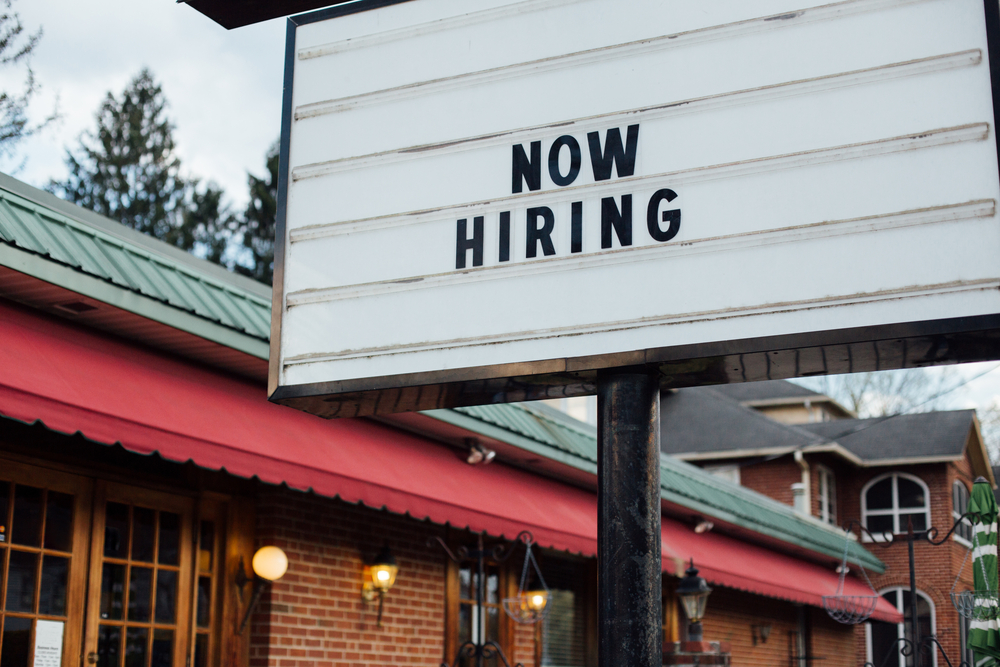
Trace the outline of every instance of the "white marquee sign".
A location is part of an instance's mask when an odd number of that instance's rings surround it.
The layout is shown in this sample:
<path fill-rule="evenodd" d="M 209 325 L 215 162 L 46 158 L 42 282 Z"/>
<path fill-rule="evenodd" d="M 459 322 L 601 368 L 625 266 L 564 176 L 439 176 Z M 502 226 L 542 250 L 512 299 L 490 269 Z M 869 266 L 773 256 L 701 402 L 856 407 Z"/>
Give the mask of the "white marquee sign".
<path fill-rule="evenodd" d="M 290 23 L 283 137 L 283 181 L 271 377 L 273 400 L 546 374 L 648 362 L 660 352 L 688 346 L 974 317 L 1000 314 L 1000 189 L 989 46 L 995 32 L 982 0 L 603 0 L 416 0 L 348 14 L 342 9 L 303 16 Z"/>

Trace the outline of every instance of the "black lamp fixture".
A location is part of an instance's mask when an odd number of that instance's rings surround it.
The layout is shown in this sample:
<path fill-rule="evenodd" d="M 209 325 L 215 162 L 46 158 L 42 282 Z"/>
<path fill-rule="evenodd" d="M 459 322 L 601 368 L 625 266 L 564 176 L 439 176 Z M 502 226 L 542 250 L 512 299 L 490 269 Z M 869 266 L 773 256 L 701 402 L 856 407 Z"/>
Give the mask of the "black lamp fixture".
<path fill-rule="evenodd" d="M 698 576 L 698 571 L 694 566 L 692 557 L 690 565 L 678 586 L 676 592 L 682 603 L 689 621 L 688 636 L 689 641 L 701 641 L 703 636 L 701 621 L 704 616 L 707 604 L 707 599 L 712 591 L 703 577 Z"/>
<path fill-rule="evenodd" d="M 236 635 L 242 635 L 256 606 L 266 587 L 283 576 L 287 570 L 288 564 L 287 556 L 278 546 L 266 546 L 256 550 L 251 563 L 255 578 L 251 579 L 246 573 L 242 558 L 233 582 L 240 590 L 241 597 L 246 584 L 254 579 L 254 585 L 252 597 Z"/>
<path fill-rule="evenodd" d="M 366 603 L 370 603 L 377 599 L 379 603 L 377 625 L 381 628 L 384 598 L 394 584 L 399 569 L 395 559 L 387 543 L 371 564 L 365 567 L 364 578 L 362 586 L 362 598 Z"/>

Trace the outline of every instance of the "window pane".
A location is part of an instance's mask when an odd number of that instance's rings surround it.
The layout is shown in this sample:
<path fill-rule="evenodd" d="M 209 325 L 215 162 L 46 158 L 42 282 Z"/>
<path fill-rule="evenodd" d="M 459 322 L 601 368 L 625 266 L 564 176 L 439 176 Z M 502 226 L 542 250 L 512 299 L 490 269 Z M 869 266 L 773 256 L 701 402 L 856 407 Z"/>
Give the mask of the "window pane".
<path fill-rule="evenodd" d="M 35 592 L 38 560 L 38 554 L 17 551 L 12 551 L 9 555 L 9 565 L 7 586 L 6 611 L 34 613 Z"/>
<path fill-rule="evenodd" d="M 32 620 L 23 618 L 8 617 L 4 620 L 3 627 L 2 652 L 0 656 L 0 667 L 29 667 L 30 639 Z"/>
<path fill-rule="evenodd" d="M 120 564 L 106 563 L 103 565 L 101 591 L 100 615 L 102 619 L 121 620 L 123 616 L 123 603 L 126 566 Z"/>
<path fill-rule="evenodd" d="M 898 659 L 887 661 L 887 657 L 892 654 L 898 655 L 899 649 L 897 631 L 897 625 L 878 621 L 871 621 L 871 632 L 873 663 L 876 665 L 889 665 L 896 667 L 899 665 Z"/>
<path fill-rule="evenodd" d="M 170 630 L 158 629 L 154 631 L 152 658 L 151 667 L 170 667 L 172 663 L 172 659 L 174 639 L 174 633 Z"/>
<path fill-rule="evenodd" d="M 458 642 L 460 646 L 472 639 L 472 606 L 467 604 L 459 604 L 459 633 Z"/>
<path fill-rule="evenodd" d="M 201 627 L 208 627 L 210 620 L 211 586 L 211 578 L 203 576 L 198 578 L 197 603 L 197 625 Z"/>
<path fill-rule="evenodd" d="M 44 544 L 45 548 L 67 552 L 72 550 L 73 497 L 72 495 L 49 491 L 48 494 L 45 527 L 45 537 Z"/>
<path fill-rule="evenodd" d="M 129 538 L 129 529 L 128 506 L 109 502 L 106 508 L 106 519 L 104 549 L 104 556 L 114 558 L 126 558 Z"/>
<path fill-rule="evenodd" d="M 133 530 L 132 559 L 145 562 L 153 562 L 155 535 L 155 511 L 147 508 L 133 507 Z"/>
<path fill-rule="evenodd" d="M 901 514 L 899 520 L 900 532 L 905 532 L 907 529 L 908 519 L 912 518 L 913 528 L 915 532 L 923 531 L 927 529 L 926 515 L 923 512 L 918 514 Z"/>
<path fill-rule="evenodd" d="M 155 618 L 157 623 L 173 623 L 175 618 L 175 610 L 177 583 L 177 571 L 157 570 L 157 576 L 156 589 Z"/>
<path fill-rule="evenodd" d="M 45 615 L 66 616 L 66 597 L 68 578 L 69 562 L 68 558 L 49 555 L 44 555 L 43 560 L 39 607 L 39 613 Z"/>
<path fill-rule="evenodd" d="M 578 613 L 576 596 L 573 591 L 552 589 L 550 593 L 549 602 L 551 606 L 543 623 L 543 666 L 583 667 L 584 663 L 583 649 L 585 640 L 582 614 Z"/>
<path fill-rule="evenodd" d="M 0 543 L 6 543 L 8 539 L 8 514 L 9 506 L 10 482 L 0 482 Z"/>
<path fill-rule="evenodd" d="M 179 561 L 180 519 L 179 515 L 167 512 L 160 512 L 160 527 L 159 564 L 177 565 Z"/>
<path fill-rule="evenodd" d="M 486 582 L 485 601 L 494 604 L 499 604 L 499 580 L 498 575 L 494 569 L 491 568 L 487 570 L 486 577 Z"/>
<path fill-rule="evenodd" d="M 879 515 L 875 516 L 867 516 L 867 529 L 877 537 L 881 537 L 880 533 L 886 532 L 893 533 L 893 517 L 890 515 Z"/>
<path fill-rule="evenodd" d="M 500 609 L 495 607 L 489 607 L 484 609 L 486 616 L 486 639 L 499 642 L 499 617 Z"/>
<path fill-rule="evenodd" d="M 897 481 L 898 485 L 899 501 L 899 508 L 923 508 L 926 504 L 924 491 L 920 485 L 913 481 L 905 478 L 899 477 Z"/>
<path fill-rule="evenodd" d="M 128 609 L 128 621 L 148 622 L 151 618 L 152 568 L 133 567 L 130 575 Z"/>
<path fill-rule="evenodd" d="M 459 595 L 460 599 L 472 599 L 473 594 L 471 584 L 472 575 L 470 567 L 462 566 L 459 571 Z"/>
<path fill-rule="evenodd" d="M 97 665 L 100 667 L 120 667 L 121 663 L 120 649 L 121 635 L 120 628 L 115 626 L 101 625 L 99 629 L 98 644 L 98 660 Z"/>
<path fill-rule="evenodd" d="M 125 655 L 125 667 L 146 667 L 147 658 L 148 632 L 148 628 L 128 628 L 126 632 Z"/>
<path fill-rule="evenodd" d="M 43 511 L 42 498 L 42 489 L 19 485 L 15 486 L 14 510 L 11 543 L 36 547 L 41 546 L 41 532 Z"/>
<path fill-rule="evenodd" d="M 867 510 L 892 509 L 892 477 L 883 480 L 872 486 L 865 494 Z"/>
<path fill-rule="evenodd" d="M 214 523 L 209 521 L 202 521 L 200 529 L 199 557 L 198 562 L 200 572 L 211 572 L 213 563 L 214 545 Z M 163 562 L 163 556 L 161 553 L 161 562 Z M 161 517 L 161 527 L 163 520 Z"/>
<path fill-rule="evenodd" d="M 195 647 L 195 652 L 194 667 L 208 667 L 209 663 L 209 657 L 208 652 L 209 646 L 208 635 L 204 634 L 198 634 L 196 638 Z"/>

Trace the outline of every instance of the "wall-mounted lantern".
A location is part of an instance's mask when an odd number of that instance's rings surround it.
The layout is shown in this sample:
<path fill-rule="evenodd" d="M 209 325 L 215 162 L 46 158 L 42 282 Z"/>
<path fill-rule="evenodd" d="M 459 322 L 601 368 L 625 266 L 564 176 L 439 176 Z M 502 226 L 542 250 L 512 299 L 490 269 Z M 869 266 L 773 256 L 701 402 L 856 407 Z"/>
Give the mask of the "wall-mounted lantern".
<path fill-rule="evenodd" d="M 707 600 L 712 590 L 704 579 L 700 577 L 691 558 L 691 564 L 678 586 L 676 592 L 682 603 L 689 621 L 688 635 L 690 641 L 702 641 L 702 628 L 701 621 L 704 616 L 707 604 Z"/>
<path fill-rule="evenodd" d="M 384 598 L 394 584 L 399 568 L 387 544 L 371 564 L 365 567 L 362 594 L 363 600 L 368 603 L 372 602 L 377 598 L 379 602 L 377 626 L 381 628 Z"/>
<path fill-rule="evenodd" d="M 252 598 L 238 630 L 237 634 L 241 636 L 266 587 L 283 576 L 288 569 L 288 560 L 286 554 L 279 548 L 275 546 L 266 546 L 259 549 L 254 555 L 251 563 L 255 578 Z M 251 579 L 246 573 L 242 558 L 234 580 L 242 596 L 242 592 Z"/>
<path fill-rule="evenodd" d="M 753 645 L 756 646 L 760 643 L 762 644 L 767 642 L 772 628 L 771 624 L 766 624 L 762 625 L 751 625 L 751 628 Z"/>

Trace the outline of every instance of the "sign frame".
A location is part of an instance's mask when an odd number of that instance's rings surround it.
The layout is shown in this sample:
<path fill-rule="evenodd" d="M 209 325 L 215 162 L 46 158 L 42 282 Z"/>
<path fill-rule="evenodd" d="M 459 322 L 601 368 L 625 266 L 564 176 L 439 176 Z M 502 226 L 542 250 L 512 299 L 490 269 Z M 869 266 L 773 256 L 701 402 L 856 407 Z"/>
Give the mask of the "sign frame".
<path fill-rule="evenodd" d="M 269 400 L 328 418 L 376 415 L 398 412 L 595 394 L 599 373 L 627 367 L 657 367 L 663 389 L 678 387 L 905 368 L 1000 359 L 1000 314 L 867 326 L 644 349 L 636 351 L 485 366 L 305 384 L 278 386 L 284 292 L 289 164 L 296 31 L 297 27 L 411 0 L 362 0 L 289 18 L 287 22 L 278 187 L 268 391 Z M 997 131 L 1000 106 L 1000 2 L 984 0 L 992 100 L 994 145 L 1000 162 L 1000 135 Z"/>

